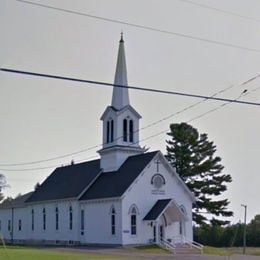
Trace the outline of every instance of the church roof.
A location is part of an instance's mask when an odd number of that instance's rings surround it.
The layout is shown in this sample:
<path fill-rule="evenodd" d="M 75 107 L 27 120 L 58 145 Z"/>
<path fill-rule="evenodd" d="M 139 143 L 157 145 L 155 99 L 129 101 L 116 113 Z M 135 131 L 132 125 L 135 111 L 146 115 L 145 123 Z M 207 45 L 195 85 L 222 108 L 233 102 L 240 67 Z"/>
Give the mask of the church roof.
<path fill-rule="evenodd" d="M 165 209 L 171 201 L 173 199 L 161 199 L 163 200 L 158 200 L 148 213 L 144 218 L 143 220 L 148 220 L 146 221 L 150 220 L 148 221 L 156 220 L 161 214 Z"/>
<path fill-rule="evenodd" d="M 117 171 L 111 172 L 101 172 L 100 167 L 100 160 L 96 160 L 57 168 L 36 190 L 26 201 L 30 203 L 44 201 L 67 199 L 76 199 L 80 197 L 80 200 L 85 200 L 106 198 L 115 197 L 120 197 L 134 181 L 137 177 L 152 159 L 157 152 L 152 152 L 128 157 L 121 167 Z"/>
<path fill-rule="evenodd" d="M 130 156 L 117 171 L 111 172 L 106 172 L 101 174 L 96 180 L 94 184 L 85 192 L 80 199 L 81 200 L 101 199 L 106 198 L 118 197 L 122 196 L 124 192 L 125 192 L 138 176 L 142 171 L 158 152 L 159 151 L 154 152 L 146 153 L 138 155 Z"/>
<path fill-rule="evenodd" d="M 43 201 L 64 199 L 73 198 L 77 198 L 92 182 L 100 173 L 100 160 L 94 160 L 86 162 L 57 168 L 36 190 L 32 195 L 26 202 L 34 202 Z"/>
<path fill-rule="evenodd" d="M 7 208 L 12 208 L 23 207 L 26 200 L 31 196 L 33 192 L 28 192 L 30 193 L 27 193 L 23 195 L 17 196 L 16 198 L 9 201 L 4 201 L 4 202 L 0 204 L 0 208 L 2 209 Z"/>

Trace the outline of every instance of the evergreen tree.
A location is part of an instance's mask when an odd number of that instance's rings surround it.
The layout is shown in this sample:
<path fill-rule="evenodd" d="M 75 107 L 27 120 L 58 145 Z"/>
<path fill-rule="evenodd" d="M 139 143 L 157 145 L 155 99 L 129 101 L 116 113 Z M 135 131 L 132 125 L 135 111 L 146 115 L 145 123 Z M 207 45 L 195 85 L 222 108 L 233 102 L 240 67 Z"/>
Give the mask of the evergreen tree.
<path fill-rule="evenodd" d="M 217 200 L 216 196 L 221 195 L 227 188 L 226 184 L 232 181 L 231 175 L 221 173 L 224 167 L 220 164 L 221 158 L 214 155 L 216 151 L 216 146 L 208 140 L 207 134 L 201 134 L 192 126 L 186 123 L 181 123 L 179 124 L 170 124 L 170 132 L 166 134 L 170 136 L 170 140 L 167 140 L 167 153 L 166 158 L 176 170 L 179 175 L 193 193 L 196 199 L 196 203 L 194 205 L 193 220 L 198 224 L 204 224 L 208 222 L 206 215 L 201 212 L 204 212 L 214 217 L 209 221 L 215 225 L 221 225 L 229 223 L 215 217 L 229 217 L 234 214 L 226 209 L 230 202 L 227 199 Z"/>

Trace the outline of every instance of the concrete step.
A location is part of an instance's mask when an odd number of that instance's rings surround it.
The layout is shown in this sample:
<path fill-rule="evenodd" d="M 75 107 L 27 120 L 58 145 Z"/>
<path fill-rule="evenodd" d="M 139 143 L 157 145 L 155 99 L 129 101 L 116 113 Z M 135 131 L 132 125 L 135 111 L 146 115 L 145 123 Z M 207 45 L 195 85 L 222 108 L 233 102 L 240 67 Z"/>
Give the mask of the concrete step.
<path fill-rule="evenodd" d="M 191 245 L 182 244 L 184 245 L 177 245 L 175 249 L 175 254 L 178 255 L 196 255 L 201 254 L 201 251 L 198 249 L 191 247 L 189 246 Z"/>

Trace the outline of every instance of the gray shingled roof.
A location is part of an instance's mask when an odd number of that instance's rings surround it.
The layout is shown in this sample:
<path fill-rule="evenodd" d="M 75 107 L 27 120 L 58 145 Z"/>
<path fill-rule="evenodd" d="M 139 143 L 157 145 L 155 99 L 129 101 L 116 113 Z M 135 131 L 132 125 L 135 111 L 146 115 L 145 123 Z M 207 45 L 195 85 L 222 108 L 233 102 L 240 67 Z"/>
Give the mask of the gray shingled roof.
<path fill-rule="evenodd" d="M 70 198 L 77 198 L 92 181 L 97 177 L 100 172 L 100 160 L 94 160 L 92 161 L 61 167 L 54 170 L 54 171 L 27 200 L 26 202 L 34 202 L 52 200 L 56 200 Z"/>
<path fill-rule="evenodd" d="M 169 203 L 170 203 L 171 199 L 161 199 L 163 200 L 158 200 L 151 209 L 148 213 L 144 218 L 143 220 L 151 221 L 156 220 L 165 209 Z"/>
<path fill-rule="evenodd" d="M 54 171 L 26 201 L 30 203 L 34 202 L 65 199 L 72 198 L 76 198 L 91 184 L 85 193 L 81 196 L 80 200 L 98 199 L 102 198 L 119 197 L 123 194 L 152 159 L 158 151 L 154 152 L 137 155 L 129 157 L 123 164 L 118 171 L 102 173 L 100 175 L 100 160 L 96 160 L 67 166 L 58 168 Z"/>
<path fill-rule="evenodd" d="M 152 159 L 159 151 L 152 152 L 133 156 L 128 157 L 126 161 L 123 164 L 118 170 L 118 171 L 102 173 L 97 179 L 93 185 L 81 196 L 80 200 L 100 199 L 103 198 L 119 197 L 123 195 L 123 194 L 134 181 L 142 171 Z"/>
<path fill-rule="evenodd" d="M 33 192 L 28 192 L 30 193 L 27 193 L 23 195 L 19 196 L 16 198 L 10 201 L 6 201 L 0 204 L 0 208 L 2 209 L 7 208 L 12 208 L 23 207 L 26 200 L 31 196 Z"/>

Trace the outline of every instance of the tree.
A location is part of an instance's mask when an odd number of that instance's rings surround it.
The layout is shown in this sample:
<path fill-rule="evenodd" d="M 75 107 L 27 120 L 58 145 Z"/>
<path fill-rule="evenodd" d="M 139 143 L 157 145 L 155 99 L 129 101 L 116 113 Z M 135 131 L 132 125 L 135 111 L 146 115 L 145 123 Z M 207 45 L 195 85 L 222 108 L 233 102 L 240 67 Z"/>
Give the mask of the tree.
<path fill-rule="evenodd" d="M 252 221 L 247 225 L 247 244 L 251 246 L 259 247 L 260 245 L 260 215 L 256 215 Z"/>
<path fill-rule="evenodd" d="M 0 174 L 0 201 L 2 201 L 4 197 L 4 196 L 2 192 L 3 188 L 4 188 L 8 186 L 4 175 L 2 174 Z"/>
<path fill-rule="evenodd" d="M 221 173 L 224 168 L 220 163 L 222 158 L 214 155 L 216 151 L 216 145 L 208 140 L 207 134 L 199 134 L 198 130 L 186 123 L 181 123 L 179 124 L 170 124 L 170 132 L 166 133 L 171 139 L 166 141 L 167 143 L 166 147 L 167 151 L 166 158 L 176 170 L 179 175 L 193 193 L 196 199 L 196 203 L 194 205 L 193 220 L 198 224 L 204 224 L 208 222 L 208 220 L 204 213 L 210 214 L 213 218 L 209 221 L 213 224 L 223 225 L 228 223 L 228 221 L 224 221 L 215 217 L 229 217 L 234 214 L 226 209 L 230 202 L 226 199 L 220 199 L 216 200 L 215 197 L 221 195 L 227 188 L 226 184 L 232 181 L 231 175 Z"/>

